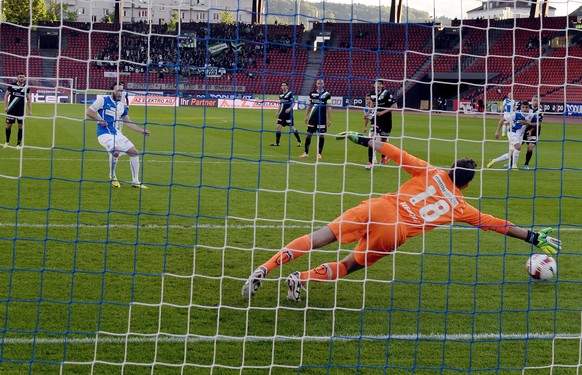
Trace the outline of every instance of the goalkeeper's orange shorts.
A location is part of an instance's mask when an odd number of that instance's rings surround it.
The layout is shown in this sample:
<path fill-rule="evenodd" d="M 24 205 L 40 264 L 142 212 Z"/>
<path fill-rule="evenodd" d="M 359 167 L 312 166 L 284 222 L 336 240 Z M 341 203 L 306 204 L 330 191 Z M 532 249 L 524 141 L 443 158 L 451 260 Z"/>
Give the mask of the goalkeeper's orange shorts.
<path fill-rule="evenodd" d="M 388 200 L 381 198 L 375 198 L 363 202 L 359 205 L 346 211 L 340 216 L 328 225 L 340 243 L 350 243 L 359 241 L 354 250 L 355 261 L 361 266 L 370 266 L 380 259 L 388 255 L 398 246 L 404 243 L 407 237 L 407 230 L 404 224 L 397 224 L 397 208 Z"/>

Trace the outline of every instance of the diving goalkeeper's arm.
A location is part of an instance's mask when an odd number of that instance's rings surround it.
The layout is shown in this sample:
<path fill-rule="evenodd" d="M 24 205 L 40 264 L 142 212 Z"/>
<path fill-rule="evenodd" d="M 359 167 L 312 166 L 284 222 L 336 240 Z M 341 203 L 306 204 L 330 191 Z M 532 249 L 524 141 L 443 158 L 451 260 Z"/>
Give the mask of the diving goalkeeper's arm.
<path fill-rule="evenodd" d="M 428 166 L 429 164 L 422 160 L 417 158 L 394 146 L 384 142 L 375 140 L 353 131 L 348 131 L 337 134 L 336 139 L 348 139 L 357 144 L 367 147 L 371 147 L 394 160 L 398 164 L 402 165 L 409 173 L 415 174 L 423 168 L 413 168 L 421 166 Z M 561 240 L 548 235 L 554 230 L 551 228 L 546 228 L 537 232 L 524 229 L 511 225 L 507 230 L 505 234 L 511 237 L 521 239 L 532 244 L 543 251 L 550 256 L 555 254 L 561 250 Z"/>

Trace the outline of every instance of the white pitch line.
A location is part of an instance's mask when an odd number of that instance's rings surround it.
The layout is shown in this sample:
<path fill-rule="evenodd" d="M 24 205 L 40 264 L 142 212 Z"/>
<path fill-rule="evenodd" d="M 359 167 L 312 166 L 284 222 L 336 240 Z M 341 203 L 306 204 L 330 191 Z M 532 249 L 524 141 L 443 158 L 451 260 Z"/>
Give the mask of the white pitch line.
<path fill-rule="evenodd" d="M 199 163 L 201 158 L 206 163 L 215 162 L 211 160 L 221 158 L 226 160 L 218 161 L 219 162 L 230 162 L 230 158 L 238 162 L 250 162 L 257 163 L 256 161 L 236 160 L 240 158 L 253 158 L 261 155 L 264 157 L 280 157 L 281 153 L 274 153 L 264 152 L 259 154 L 245 153 L 221 153 L 217 152 L 202 154 L 193 154 L 183 153 L 179 151 L 167 151 L 155 151 L 155 157 L 166 156 L 162 159 L 153 159 L 153 155 L 147 153 L 143 154 L 144 162 L 162 162 Z M 82 160 L 89 162 L 101 162 L 108 159 L 105 151 L 97 151 L 103 154 L 103 158 L 79 158 L 68 158 L 24 157 L 0 157 L 0 160 L 15 160 L 38 161 L 67 161 L 78 162 Z M 176 158 L 189 158 L 195 160 L 171 160 Z M 261 160 L 261 162 L 272 162 L 269 160 Z M 86 152 L 96 153 L 96 151 L 91 150 Z"/>
<path fill-rule="evenodd" d="M 214 157 L 182 155 L 175 155 L 173 159 L 170 154 L 167 159 L 142 159 L 142 162 L 147 163 L 173 163 L 177 164 L 180 163 L 197 164 L 201 163 L 208 164 L 242 163 L 258 163 L 255 161 L 239 160 L 239 157 L 250 157 L 256 155 L 238 155 L 237 157 L 225 156 L 214 156 Z M 67 158 L 63 159 L 59 159 L 55 158 L 50 161 L 69 162 L 82 162 L 81 159 L 71 159 Z M 47 161 L 47 158 L 23 158 L 23 160 L 30 161 Z M 85 158 L 82 161 L 87 162 L 102 162 L 107 160 L 105 159 L 92 159 Z M 269 163 L 276 162 L 281 163 L 286 161 L 284 160 L 278 161 L 276 160 L 262 160 L 261 163 Z M 0 158 L 0 160 L 20 160 L 20 158 Z M 175 158 L 189 158 L 193 160 L 175 160 Z M 262 156 L 276 157 L 279 155 L 264 155 Z M 215 160 L 221 158 L 225 160 Z"/>
<path fill-rule="evenodd" d="M 138 228 L 151 229 L 169 228 L 176 229 L 224 229 L 225 225 L 229 228 L 236 229 L 242 229 L 259 228 L 264 229 L 293 228 L 302 229 L 314 226 L 309 224 L 303 225 L 281 225 L 283 224 L 272 225 L 260 224 L 262 225 L 250 224 L 243 225 L 239 224 L 233 225 L 233 224 L 218 225 L 207 224 L 189 225 L 176 225 L 142 224 Z M 24 223 L 19 223 L 15 226 L 29 228 L 90 228 L 100 229 L 107 228 L 118 228 L 127 229 L 136 228 L 136 224 L 112 224 L 108 225 L 102 224 L 59 224 L 52 223 L 48 224 Z M 447 230 L 476 230 L 476 228 L 470 227 L 454 227 L 443 226 L 434 229 Z M 582 231 L 582 228 L 561 228 L 560 231 Z M 0 227 L 14 227 L 16 223 L 6 223 L 0 222 Z M 323 223 L 323 222 L 313 222 L 316 226 Z"/>
<path fill-rule="evenodd" d="M 149 229 L 161 229 L 165 228 L 176 229 L 223 229 L 227 228 L 234 229 L 250 229 L 254 228 L 267 229 L 307 229 L 324 225 L 328 222 L 322 221 L 316 221 L 312 224 L 306 224 L 302 225 L 296 224 L 229 224 L 209 224 L 187 225 L 180 225 L 172 224 L 168 225 L 152 224 L 142 224 L 138 228 Z M 110 228 L 133 229 L 138 226 L 134 224 L 83 224 L 69 223 L 69 224 L 55 223 L 44 224 L 38 223 L 20 223 L 16 224 L 13 222 L 0 222 L 0 227 L 11 227 L 36 228 L 78 228 L 99 229 Z M 477 230 L 477 228 L 471 227 L 450 227 L 446 225 L 434 228 L 437 230 Z M 577 232 L 582 231 L 582 227 L 561 227 L 558 231 Z"/>
<path fill-rule="evenodd" d="M 84 228 L 95 229 L 114 228 L 131 229 L 136 228 L 136 225 L 130 224 L 92 225 L 94 224 L 48 224 L 20 223 L 16 226 L 15 223 L 0 223 L 0 227 L 10 227 L 39 228 Z M 145 224 L 139 226 L 139 228 L 148 229 L 160 229 L 164 228 L 179 229 L 224 229 L 226 225 L 216 225 L 204 224 L 185 226 L 187 225 L 167 225 Z M 227 228 L 236 229 L 263 228 L 267 229 L 288 228 L 299 228 L 297 229 L 311 228 L 313 225 L 250 225 L 228 225 Z"/>
<path fill-rule="evenodd" d="M 0 340 L 3 345 L 18 344 L 68 344 L 148 343 L 154 342 L 167 343 L 200 342 L 267 342 L 280 341 L 284 342 L 293 341 L 318 342 L 326 342 L 331 340 L 344 341 L 416 340 L 435 341 L 463 341 L 468 342 L 492 340 L 541 340 L 582 339 L 582 335 L 578 333 L 555 333 L 503 334 L 496 333 L 470 334 L 436 334 L 397 334 L 389 336 L 276 336 L 272 337 L 266 336 L 202 336 L 169 336 L 165 334 L 155 335 L 131 335 L 124 336 L 117 334 L 113 336 L 108 334 L 103 334 L 99 337 L 94 336 L 66 338 L 16 338 L 6 337 Z"/>

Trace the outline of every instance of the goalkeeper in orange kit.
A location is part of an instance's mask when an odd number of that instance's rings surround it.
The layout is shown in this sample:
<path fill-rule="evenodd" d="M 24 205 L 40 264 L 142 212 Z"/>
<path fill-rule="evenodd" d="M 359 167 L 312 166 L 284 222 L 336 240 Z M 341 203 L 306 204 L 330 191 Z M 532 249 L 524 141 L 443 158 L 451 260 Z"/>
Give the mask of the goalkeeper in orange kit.
<path fill-rule="evenodd" d="M 561 250 L 561 241 L 548 235 L 553 231 L 550 227 L 536 232 L 520 228 L 508 221 L 485 214 L 465 202 L 461 190 L 465 189 L 473 179 L 477 165 L 472 159 L 459 159 L 452 166 L 448 172 L 427 163 L 388 143 L 371 139 L 355 132 L 345 132 L 338 135 L 338 139 L 346 138 L 353 142 L 380 152 L 411 174 L 412 178 L 403 184 L 396 193 L 388 193 L 381 197 L 370 199 L 348 210 L 332 222 L 309 235 L 305 235 L 292 241 L 265 263 L 258 267 L 247 280 L 242 289 L 242 295 L 247 298 L 254 295 L 269 272 L 277 267 L 301 256 L 313 249 L 320 248 L 336 241 L 343 244 L 358 242 L 353 252 L 340 261 L 326 263 L 306 272 L 295 272 L 288 276 L 286 283 L 288 287 L 287 299 L 298 302 L 305 281 L 335 280 L 355 271 L 372 265 L 380 259 L 388 255 L 408 239 L 443 225 L 450 225 L 454 222 L 463 222 L 484 230 L 490 230 L 531 243 L 550 255 Z"/>

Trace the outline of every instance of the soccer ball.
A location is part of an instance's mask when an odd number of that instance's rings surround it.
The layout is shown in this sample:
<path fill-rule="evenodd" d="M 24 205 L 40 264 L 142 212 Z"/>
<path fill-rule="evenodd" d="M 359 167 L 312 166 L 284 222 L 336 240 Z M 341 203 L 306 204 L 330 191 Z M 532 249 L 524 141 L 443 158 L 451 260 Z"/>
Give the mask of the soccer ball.
<path fill-rule="evenodd" d="M 526 271 L 532 278 L 542 280 L 548 280 L 552 279 L 555 275 L 557 271 L 557 263 L 553 258 L 548 256 L 544 254 L 533 254 L 527 261 L 525 267 L 526 267 Z"/>

